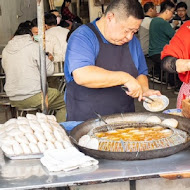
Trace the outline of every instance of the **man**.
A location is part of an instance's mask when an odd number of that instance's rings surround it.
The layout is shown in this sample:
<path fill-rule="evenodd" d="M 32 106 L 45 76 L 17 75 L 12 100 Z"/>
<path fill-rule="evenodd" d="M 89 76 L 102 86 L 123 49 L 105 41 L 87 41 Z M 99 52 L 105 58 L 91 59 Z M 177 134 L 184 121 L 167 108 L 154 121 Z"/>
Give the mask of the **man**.
<path fill-rule="evenodd" d="M 181 2 L 177 4 L 176 9 L 177 15 L 174 16 L 173 21 L 178 21 L 179 23 L 176 27 L 175 29 L 179 29 L 180 26 L 188 20 L 190 20 L 189 16 L 187 14 L 187 4 L 183 2 Z"/>
<path fill-rule="evenodd" d="M 39 69 L 40 67 L 39 44 L 34 42 L 32 33 L 29 28 L 20 27 L 16 32 L 13 38 L 9 41 L 7 45 L 4 49 L 2 55 L 2 66 L 5 72 L 6 76 L 5 91 L 11 102 L 14 107 L 23 108 L 35 107 L 36 108 L 41 108 L 41 94 L 40 71 Z M 64 121 L 64 108 L 63 95 L 57 90 L 52 88 L 48 88 L 48 99 L 49 109 L 56 110 L 56 117 L 58 122 Z M 46 63 L 47 75 L 49 76 L 53 74 L 54 68 L 53 63 L 46 56 Z"/>
<path fill-rule="evenodd" d="M 174 36 L 175 32 L 175 31 L 171 26 L 168 21 L 171 19 L 175 10 L 175 6 L 172 2 L 168 1 L 164 1 L 166 2 L 161 3 L 161 7 L 159 16 L 155 18 L 153 18 L 150 25 L 149 36 L 149 55 L 152 60 L 155 64 L 155 76 L 156 74 L 159 78 L 159 82 L 160 81 L 161 75 L 161 63 L 160 56 L 161 52 L 166 44 L 169 44 L 170 39 Z M 169 84 L 170 86 L 174 86 L 173 81 L 174 83 L 174 79 L 171 78 L 174 76 L 170 76 L 169 79 Z"/>
<path fill-rule="evenodd" d="M 95 113 L 96 112 L 102 115 L 107 115 L 116 113 L 133 112 L 135 111 L 134 104 L 134 97 L 141 101 L 143 96 L 149 96 L 153 94 L 160 94 L 159 91 L 150 90 L 148 86 L 148 81 L 146 76 L 147 72 L 147 68 L 144 56 L 138 40 L 134 35 L 138 30 L 144 16 L 142 8 L 138 1 L 130 0 L 112 0 L 104 14 L 99 20 L 97 19 L 91 23 L 79 27 L 71 36 L 69 40 L 67 49 L 64 69 L 67 82 L 66 97 L 66 101 L 67 121 L 84 121 L 88 119 L 97 117 Z M 127 93 L 121 90 L 121 85 L 125 85 L 128 89 Z"/>
<path fill-rule="evenodd" d="M 151 2 L 146 2 L 148 3 L 145 3 L 143 8 L 144 8 L 145 17 L 142 22 L 138 32 L 139 38 L 141 45 L 144 55 L 147 55 L 148 54 L 149 44 L 149 29 L 150 23 L 152 19 L 152 18 L 157 16 L 156 6 Z"/>
<path fill-rule="evenodd" d="M 190 1 L 188 0 L 181 0 L 181 1 L 186 3 L 187 5 L 187 14 L 190 15 Z"/>
<path fill-rule="evenodd" d="M 60 27 L 62 26 L 57 26 L 57 23 L 56 16 L 53 14 L 50 13 L 45 15 L 45 24 L 46 30 L 45 34 L 46 38 L 46 50 L 49 52 L 53 51 L 50 49 L 55 45 L 55 46 L 60 44 L 61 51 L 59 56 L 61 57 L 61 61 L 64 61 L 65 59 L 65 55 L 67 46 L 67 42 L 66 41 L 69 30 L 65 28 Z M 53 45 L 52 43 L 52 38 L 57 38 L 59 42 L 59 44 L 55 44 L 53 41 Z"/>
<path fill-rule="evenodd" d="M 59 26 L 64 27 L 62 28 L 66 28 L 70 30 L 71 30 L 72 24 L 73 23 L 69 23 L 67 22 L 63 19 L 62 18 L 62 17 L 58 11 L 59 10 L 53 9 L 55 10 L 50 10 L 49 13 L 54 14 L 56 17 L 58 27 Z"/>
<path fill-rule="evenodd" d="M 46 52 L 47 54 L 51 54 L 53 57 L 53 61 L 57 62 L 61 62 L 63 57 L 62 55 L 61 46 L 61 45 L 57 37 L 55 36 L 48 36 L 50 37 L 45 37 L 46 43 Z M 32 27 L 31 32 L 32 30 L 34 40 L 37 42 L 39 41 L 38 31 L 38 27 L 37 18 L 36 18 L 32 20 Z"/>

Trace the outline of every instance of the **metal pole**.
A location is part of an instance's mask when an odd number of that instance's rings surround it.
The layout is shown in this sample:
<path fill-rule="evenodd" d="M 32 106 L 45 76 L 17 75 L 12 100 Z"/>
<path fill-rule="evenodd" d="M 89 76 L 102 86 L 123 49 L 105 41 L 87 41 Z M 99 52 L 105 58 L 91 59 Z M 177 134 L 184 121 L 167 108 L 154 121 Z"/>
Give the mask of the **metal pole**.
<path fill-rule="evenodd" d="M 134 180 L 130 180 L 129 182 L 130 186 L 130 190 L 136 190 L 136 181 Z"/>
<path fill-rule="evenodd" d="M 48 110 L 48 102 L 47 91 L 47 87 L 46 64 L 45 44 L 45 32 L 44 15 L 44 0 L 37 0 L 37 14 L 38 28 L 39 42 L 40 50 L 39 48 L 40 54 L 40 75 L 41 81 L 42 99 L 42 112 L 45 114 L 47 114 Z"/>

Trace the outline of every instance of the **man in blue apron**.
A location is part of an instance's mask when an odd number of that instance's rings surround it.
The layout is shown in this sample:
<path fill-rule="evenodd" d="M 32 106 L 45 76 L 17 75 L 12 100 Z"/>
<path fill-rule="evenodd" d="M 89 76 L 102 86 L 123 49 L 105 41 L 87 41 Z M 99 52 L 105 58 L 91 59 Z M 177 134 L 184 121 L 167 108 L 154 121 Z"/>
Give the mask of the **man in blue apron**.
<path fill-rule="evenodd" d="M 94 20 L 93 22 L 78 28 L 71 36 L 69 40 L 66 54 L 64 71 L 67 83 L 66 90 L 66 101 L 67 121 L 84 121 L 88 119 L 97 117 L 95 111 L 101 115 L 107 115 L 116 113 L 135 112 L 134 101 L 134 97 L 141 101 L 143 95 L 149 96 L 155 94 L 160 95 L 159 91 L 150 90 L 148 86 L 148 81 L 146 76 L 148 71 L 143 53 L 139 41 L 134 35 L 138 30 L 144 16 L 142 8 L 139 2 L 135 0 L 113 0 L 107 8 L 104 15 L 99 19 Z M 125 85 L 128 89 L 127 94 L 121 90 L 121 85 Z"/>

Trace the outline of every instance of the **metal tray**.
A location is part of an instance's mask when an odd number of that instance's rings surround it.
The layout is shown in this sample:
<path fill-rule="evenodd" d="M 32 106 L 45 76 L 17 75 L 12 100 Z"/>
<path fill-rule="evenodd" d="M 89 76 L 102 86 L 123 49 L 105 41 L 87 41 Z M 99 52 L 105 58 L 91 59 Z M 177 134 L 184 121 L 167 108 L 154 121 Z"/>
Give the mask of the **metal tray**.
<path fill-rule="evenodd" d="M 7 158 L 14 160 L 19 160 L 34 159 L 39 159 L 44 155 L 41 153 L 37 154 L 23 155 L 25 154 L 19 155 L 9 155 L 4 153 Z"/>

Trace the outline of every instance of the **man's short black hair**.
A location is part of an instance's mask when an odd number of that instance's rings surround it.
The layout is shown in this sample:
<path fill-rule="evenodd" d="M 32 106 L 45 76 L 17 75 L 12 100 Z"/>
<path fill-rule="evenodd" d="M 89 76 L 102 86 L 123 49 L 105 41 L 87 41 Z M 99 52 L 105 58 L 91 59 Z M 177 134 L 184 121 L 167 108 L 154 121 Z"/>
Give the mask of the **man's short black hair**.
<path fill-rule="evenodd" d="M 27 28 L 31 29 L 32 27 L 32 22 L 28 20 L 19 24 L 18 28 Z"/>
<path fill-rule="evenodd" d="M 114 12 L 119 14 L 121 19 L 125 19 L 131 16 L 137 19 L 143 19 L 144 17 L 144 13 L 141 5 L 138 0 L 112 0 L 110 4 L 108 6 L 105 12 L 105 16 L 108 12 Z"/>
<path fill-rule="evenodd" d="M 167 10 L 171 10 L 173 7 L 175 10 L 175 4 L 170 1 L 166 0 L 167 1 L 162 2 L 160 6 L 160 13 L 162 13 L 166 11 Z"/>
<path fill-rule="evenodd" d="M 14 35 L 15 36 L 29 34 L 30 36 L 34 36 L 33 35 L 30 29 L 26 27 L 21 27 L 17 29 Z"/>
<path fill-rule="evenodd" d="M 184 2 L 179 2 L 176 6 L 176 10 L 180 8 L 185 8 L 187 11 L 187 4 Z"/>
<path fill-rule="evenodd" d="M 57 25 L 57 21 L 56 19 L 57 17 L 53 14 L 51 13 L 47 13 L 45 16 L 45 24 L 47 24 L 49 26 L 53 26 Z"/>
<path fill-rule="evenodd" d="M 36 18 L 32 20 L 32 27 L 38 27 L 38 23 L 37 18 Z"/>
<path fill-rule="evenodd" d="M 149 10 L 150 9 L 152 8 L 153 10 L 155 6 L 153 2 L 148 2 L 146 3 L 145 3 L 143 7 L 144 11 L 144 13 L 147 13 Z"/>

